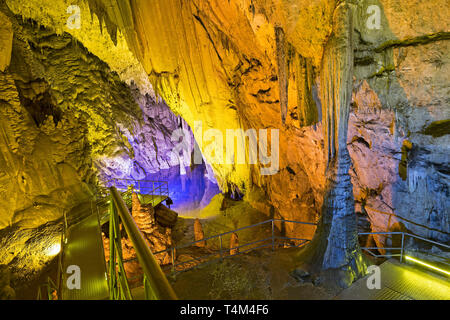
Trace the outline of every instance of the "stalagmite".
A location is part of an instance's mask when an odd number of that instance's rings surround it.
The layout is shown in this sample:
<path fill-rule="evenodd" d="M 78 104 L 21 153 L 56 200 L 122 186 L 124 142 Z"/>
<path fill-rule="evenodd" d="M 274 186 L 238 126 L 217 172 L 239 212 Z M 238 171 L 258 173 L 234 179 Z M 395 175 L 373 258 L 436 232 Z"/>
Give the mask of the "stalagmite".
<path fill-rule="evenodd" d="M 153 207 L 150 205 L 142 205 L 136 193 L 132 193 L 132 215 L 138 227 L 143 233 L 148 234 L 152 234 L 155 229 L 156 220 L 155 220 Z"/>
<path fill-rule="evenodd" d="M 333 279 L 337 273 L 338 284 L 344 287 L 349 285 L 358 277 L 365 273 L 365 266 L 358 243 L 357 224 L 354 208 L 353 189 L 349 173 L 351 161 L 347 147 L 347 134 L 350 106 L 352 94 L 353 57 L 352 34 L 353 30 L 352 19 L 352 10 L 348 1 L 342 1 L 335 10 L 333 32 L 326 46 L 321 74 L 322 88 L 323 124 L 325 132 L 325 150 L 327 158 L 326 180 L 326 188 L 321 219 L 314 239 L 304 253 L 308 257 L 312 268 L 327 272 L 327 270 Z"/>
<path fill-rule="evenodd" d="M 197 241 L 204 239 L 204 233 L 199 219 L 195 219 L 194 226 L 194 240 Z M 195 245 L 198 247 L 206 247 L 206 241 L 201 241 L 203 242 L 197 242 Z"/>
<path fill-rule="evenodd" d="M 236 233 L 232 233 L 230 240 L 230 255 L 235 255 L 239 253 L 239 239 L 237 234 Z"/>

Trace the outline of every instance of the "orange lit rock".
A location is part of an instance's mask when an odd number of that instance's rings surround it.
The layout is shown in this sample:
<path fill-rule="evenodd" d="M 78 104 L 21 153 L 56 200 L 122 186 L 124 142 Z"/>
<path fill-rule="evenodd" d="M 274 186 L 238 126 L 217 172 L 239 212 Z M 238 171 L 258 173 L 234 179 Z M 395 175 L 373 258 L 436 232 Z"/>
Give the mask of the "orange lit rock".
<path fill-rule="evenodd" d="M 230 255 L 234 255 L 238 253 L 239 253 L 239 239 L 237 234 L 236 233 L 232 233 L 231 235 L 230 242 Z"/>
<path fill-rule="evenodd" d="M 154 210 L 151 204 L 146 205 L 142 205 L 138 197 L 137 193 L 133 192 L 132 195 L 132 214 L 133 218 L 141 232 L 147 234 L 151 234 L 155 229 L 156 222 L 154 214 Z"/>
<path fill-rule="evenodd" d="M 198 241 L 204 239 L 204 234 L 202 226 L 199 219 L 195 219 L 194 226 L 194 241 Z M 205 247 L 206 245 L 206 241 L 202 241 L 204 242 L 199 242 L 195 244 L 198 247 Z"/>

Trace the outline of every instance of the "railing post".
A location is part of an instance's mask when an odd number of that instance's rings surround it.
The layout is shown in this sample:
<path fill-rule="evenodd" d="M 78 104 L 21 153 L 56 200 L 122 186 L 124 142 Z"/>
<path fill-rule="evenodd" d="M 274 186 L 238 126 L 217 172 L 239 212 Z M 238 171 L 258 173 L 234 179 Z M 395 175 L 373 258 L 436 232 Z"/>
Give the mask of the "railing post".
<path fill-rule="evenodd" d="M 67 218 L 66 211 L 64 211 L 64 220 L 65 226 L 64 233 L 68 228 L 68 223 Z"/>
<path fill-rule="evenodd" d="M 404 262 L 403 261 L 404 247 L 404 238 L 405 234 L 403 232 L 402 234 L 401 250 L 400 259 L 400 263 Z"/>
<path fill-rule="evenodd" d="M 222 237 L 223 236 L 219 235 L 220 245 L 220 257 L 221 261 L 223 258 L 223 253 L 222 255 L 223 248 Z"/>
<path fill-rule="evenodd" d="M 152 180 L 152 186 L 151 197 L 152 205 L 153 207 L 155 203 L 154 198 L 155 194 L 154 196 L 155 190 L 154 183 Z"/>
<path fill-rule="evenodd" d="M 272 251 L 276 250 L 275 249 L 275 238 L 274 221 L 273 218 L 271 223 L 272 225 Z"/>
<path fill-rule="evenodd" d="M 174 247 L 171 248 L 171 252 L 172 268 L 172 272 L 175 272 L 175 251 Z"/>
<path fill-rule="evenodd" d="M 111 195 L 110 202 L 110 219 L 109 232 L 110 242 L 109 244 L 110 248 L 109 263 L 109 282 L 110 296 L 110 300 L 116 300 L 116 285 L 117 281 L 116 274 L 116 270 L 115 245 L 115 209 L 112 197 Z"/>

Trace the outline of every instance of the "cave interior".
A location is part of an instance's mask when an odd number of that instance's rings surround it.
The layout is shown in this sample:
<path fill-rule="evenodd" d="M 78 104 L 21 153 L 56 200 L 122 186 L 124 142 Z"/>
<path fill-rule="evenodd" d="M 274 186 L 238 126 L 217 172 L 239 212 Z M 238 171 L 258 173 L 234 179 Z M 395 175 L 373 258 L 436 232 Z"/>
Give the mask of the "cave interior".
<path fill-rule="evenodd" d="M 450 266 L 450 78 L 450 25 L 448 0 L 185 0 L 0 0 L 0 299 L 172 299 L 308 299 L 359 298 L 352 290 L 371 274 L 372 266 L 409 267 L 440 277 L 436 297 L 450 298 L 449 274 Z"/>

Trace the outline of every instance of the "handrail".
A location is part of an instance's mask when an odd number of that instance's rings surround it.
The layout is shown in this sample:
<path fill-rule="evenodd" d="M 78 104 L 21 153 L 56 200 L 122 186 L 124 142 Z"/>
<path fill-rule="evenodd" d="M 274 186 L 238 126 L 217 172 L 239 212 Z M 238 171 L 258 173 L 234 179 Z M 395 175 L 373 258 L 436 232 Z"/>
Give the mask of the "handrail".
<path fill-rule="evenodd" d="M 291 240 L 302 241 L 301 243 L 295 246 L 299 247 L 312 240 L 309 239 L 294 238 L 275 236 L 274 227 L 275 222 L 284 222 L 307 225 L 313 226 L 317 226 L 316 223 L 277 219 L 271 219 L 264 221 L 255 224 L 243 227 L 219 234 L 215 235 L 195 241 L 189 243 L 153 253 L 155 256 L 164 253 L 171 253 L 172 259 L 172 272 L 176 271 L 176 267 L 182 265 L 205 258 L 219 255 L 219 258 L 215 258 L 212 260 L 237 255 L 246 252 L 264 247 L 272 247 L 272 251 L 275 250 L 275 240 Z M 229 251 L 229 249 L 223 249 L 222 237 L 234 233 L 261 225 L 267 224 L 272 222 L 272 234 L 270 237 L 260 240 L 258 240 L 235 247 L 232 249 L 238 249 L 256 244 L 265 241 L 271 240 L 271 243 L 265 244 L 261 246 L 251 248 L 243 252 L 239 252 L 225 257 L 223 253 Z M 175 252 L 179 249 L 190 247 L 198 243 L 204 242 L 213 239 L 218 239 L 220 240 L 220 247 L 219 251 L 200 257 L 178 263 L 175 263 Z M 124 263 L 135 261 L 135 257 L 130 259 L 124 260 Z M 183 269 L 183 271 L 189 270 L 190 268 Z M 204 261 L 203 263 L 209 263 L 209 261 Z"/>
<path fill-rule="evenodd" d="M 47 295 L 47 300 L 54 300 L 53 293 L 54 291 L 59 292 L 56 290 L 58 290 L 57 286 L 49 276 L 47 279 L 47 282 L 39 286 L 38 289 L 37 300 L 41 300 L 42 298 L 42 293 L 41 291 L 43 287 L 46 287 Z"/>
<path fill-rule="evenodd" d="M 218 238 L 247 229 L 262 225 L 264 224 L 278 222 L 286 222 L 300 224 L 316 226 L 318 225 L 315 223 L 302 222 L 298 221 L 294 221 L 279 219 L 271 219 L 269 220 L 268 220 L 251 225 L 243 227 L 233 230 L 219 234 L 214 235 L 207 238 L 205 238 L 179 246 L 168 249 L 161 251 L 155 252 L 154 255 L 155 255 L 171 251 L 172 249 L 176 249 L 175 250 L 184 248 L 189 247 L 195 244 Z M 305 240 L 309 241 L 311 240 L 305 239 L 289 238 L 285 238 L 285 240 Z M 274 238 L 278 238 L 280 237 L 276 237 Z M 272 239 L 272 237 L 269 238 Z"/>
<path fill-rule="evenodd" d="M 450 249 L 450 245 L 448 245 L 438 242 L 425 238 L 409 233 L 405 232 L 361 232 L 363 233 L 358 233 L 358 235 L 402 235 L 411 237 L 419 239 L 430 243 Z M 387 248 L 382 248 L 385 249 Z"/>
<path fill-rule="evenodd" d="M 135 250 L 139 261 L 147 280 L 154 291 L 155 296 L 157 299 L 168 300 L 173 300 L 177 299 L 176 295 L 147 244 L 141 232 L 134 221 L 123 200 L 115 187 L 110 187 L 110 190 L 112 198 L 129 238 L 133 244 Z"/>
<path fill-rule="evenodd" d="M 428 227 L 417 222 L 410 220 L 399 215 L 395 213 L 385 212 L 371 207 L 366 205 L 365 208 L 369 208 L 372 211 L 376 213 L 381 214 L 388 215 L 389 217 L 388 227 L 389 227 L 391 219 L 391 217 L 394 217 L 421 228 L 425 229 L 429 231 L 437 232 L 443 234 L 450 235 L 450 233 L 437 229 Z"/>
<path fill-rule="evenodd" d="M 104 185 L 108 188 L 114 186 L 119 189 L 124 189 L 130 186 L 129 182 L 133 182 L 133 187 L 141 193 L 142 190 L 146 190 L 151 193 L 159 190 L 159 195 L 165 195 L 169 196 L 169 192 L 168 181 L 139 180 L 129 179 L 112 179 L 105 182 Z M 125 182 L 125 185 L 118 185 L 118 182 Z M 151 184 L 151 186 L 145 186 L 145 184 Z"/>
<path fill-rule="evenodd" d="M 376 258 L 387 257 L 400 256 L 400 262 L 403 262 L 403 260 L 405 249 L 405 237 L 409 237 L 418 239 L 432 244 L 450 249 L 450 245 L 445 244 L 435 241 L 406 232 L 363 232 L 358 234 L 359 236 L 364 235 L 402 235 L 401 242 L 401 248 L 377 247 L 361 247 L 361 249 L 367 252 Z M 386 254 L 375 254 L 369 250 L 379 250 L 377 249 L 388 250 L 400 250 L 400 254 L 392 254 L 394 253 Z"/>

